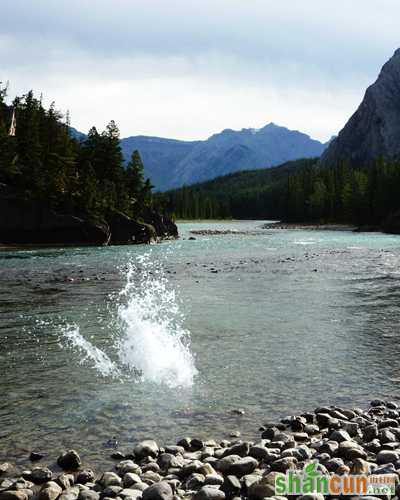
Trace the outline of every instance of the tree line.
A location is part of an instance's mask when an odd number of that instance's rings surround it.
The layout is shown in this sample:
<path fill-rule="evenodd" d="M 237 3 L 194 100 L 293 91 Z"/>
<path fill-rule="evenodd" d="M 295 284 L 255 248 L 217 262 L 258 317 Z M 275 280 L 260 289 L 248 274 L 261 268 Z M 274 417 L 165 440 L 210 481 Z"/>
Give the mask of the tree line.
<path fill-rule="evenodd" d="M 68 115 L 64 117 L 56 108 L 53 102 L 47 110 L 32 91 L 20 97 L 15 98 L 11 107 L 5 104 L 7 89 L 0 84 L 0 182 L 12 187 L 22 199 L 35 199 L 47 204 L 51 207 L 72 213 L 82 213 L 102 217 L 114 211 L 122 212 L 129 216 L 140 218 L 142 211 L 153 204 L 151 183 L 149 179 L 144 179 L 143 164 L 138 151 L 134 151 L 128 164 L 124 165 L 120 144 L 119 130 L 115 122 L 111 120 L 103 132 L 98 132 L 94 126 L 83 141 L 77 140 L 71 130 Z M 10 130 L 13 113 L 15 117 L 15 136 Z"/>
<path fill-rule="evenodd" d="M 290 222 L 349 223 L 359 225 L 381 225 L 386 218 L 400 210 L 400 162 L 380 159 L 370 165 L 362 166 L 354 166 L 347 162 L 342 162 L 334 166 L 320 166 L 317 159 L 306 159 L 287 163 L 280 167 L 235 173 L 203 183 L 170 191 L 159 195 L 165 207 L 179 218 L 192 219 L 227 218 L 277 219 Z"/>

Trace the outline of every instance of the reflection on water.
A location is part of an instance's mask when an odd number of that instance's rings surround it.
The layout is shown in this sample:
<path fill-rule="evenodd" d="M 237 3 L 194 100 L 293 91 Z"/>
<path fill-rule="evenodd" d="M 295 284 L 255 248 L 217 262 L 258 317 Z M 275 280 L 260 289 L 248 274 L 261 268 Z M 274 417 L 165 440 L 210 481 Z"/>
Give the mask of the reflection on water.
<path fill-rule="evenodd" d="M 33 447 L 53 456 L 63 447 L 76 446 L 91 464 L 105 461 L 107 441 L 115 436 L 124 450 L 136 440 L 152 436 L 166 443 L 185 435 L 225 437 L 233 430 L 240 430 L 243 436 L 253 437 L 264 420 L 329 403 L 361 405 L 372 397 L 399 397 L 400 370 L 398 337 L 400 284 L 400 238 L 394 236 L 323 231 L 262 231 L 258 222 L 218 224 L 214 223 L 196 224 L 196 229 L 237 229 L 240 234 L 196 236 L 196 240 L 188 240 L 191 224 L 180 225 L 184 239 L 151 247 L 133 247 L 49 249 L 0 253 L 0 355 L 2 398 L 0 402 L 0 458 L 15 459 L 23 463 Z M 238 416 L 232 411 L 243 407 L 246 415 Z"/>

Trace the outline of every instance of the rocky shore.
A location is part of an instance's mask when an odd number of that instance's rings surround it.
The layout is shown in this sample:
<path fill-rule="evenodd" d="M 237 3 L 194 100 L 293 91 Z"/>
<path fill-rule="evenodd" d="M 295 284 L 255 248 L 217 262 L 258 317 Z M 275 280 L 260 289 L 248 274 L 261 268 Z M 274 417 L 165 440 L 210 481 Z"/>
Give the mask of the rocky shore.
<path fill-rule="evenodd" d="M 55 212 L 48 203 L 22 199 L 17 191 L 4 184 L 0 184 L 0 247 L 38 246 L 42 245 L 53 246 L 91 245 L 96 246 L 134 244 L 147 244 L 167 239 L 173 239 L 178 238 L 178 230 L 176 225 L 170 217 L 149 208 L 144 210 L 139 220 L 132 219 L 125 214 L 117 211 L 110 211 L 102 217 L 95 217 L 89 214 L 75 212 L 67 209 Z"/>
<path fill-rule="evenodd" d="M 318 230 L 341 231 L 356 231 L 360 229 L 355 226 L 343 224 L 325 224 L 297 223 L 275 222 L 267 223 L 262 226 L 263 229 L 272 229 L 311 230 Z"/>
<path fill-rule="evenodd" d="M 399 479 L 400 473 L 400 406 L 393 401 L 373 400 L 367 409 L 330 407 L 321 407 L 314 411 L 286 417 L 278 421 L 266 422 L 260 428 L 260 436 L 253 442 L 237 440 L 220 442 L 190 438 L 181 439 L 176 445 L 160 447 L 153 439 L 140 442 L 127 452 L 115 451 L 111 457 L 115 462 L 114 469 L 100 473 L 86 468 L 77 452 L 73 450 L 62 453 L 55 464 L 36 466 L 28 470 L 18 471 L 9 463 L 0 464 L 0 500 L 139 500 L 177 500 L 187 498 L 198 500 L 229 500 L 243 498 L 258 500 L 269 498 L 283 500 L 287 497 L 275 496 L 275 475 L 294 469 L 300 470 L 312 460 L 320 472 L 327 475 L 370 474 L 394 474 L 397 484 L 394 498 L 400 495 Z M 320 500 L 324 495 L 312 493 L 298 497 L 304 500 Z M 45 457 L 32 451 L 30 461 L 44 463 Z"/>

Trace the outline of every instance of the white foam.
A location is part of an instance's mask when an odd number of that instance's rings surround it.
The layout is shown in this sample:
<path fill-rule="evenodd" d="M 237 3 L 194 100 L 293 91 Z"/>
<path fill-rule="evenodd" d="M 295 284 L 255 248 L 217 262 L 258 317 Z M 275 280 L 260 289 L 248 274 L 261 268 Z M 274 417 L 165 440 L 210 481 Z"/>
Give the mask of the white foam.
<path fill-rule="evenodd" d="M 168 283 L 161 266 L 151 261 L 150 255 L 146 255 L 128 266 L 126 285 L 119 295 L 117 314 L 111 321 L 113 339 L 111 343 L 113 349 L 117 351 L 117 358 L 115 362 L 103 351 L 83 336 L 78 325 L 69 325 L 62 329 L 62 336 L 68 347 L 78 351 L 81 357 L 80 363 L 88 363 L 103 377 L 125 378 L 127 372 L 143 381 L 166 385 L 170 387 L 189 387 L 193 385 L 197 372 L 190 348 L 190 332 L 183 327 L 183 319 L 174 289 Z"/>
<path fill-rule="evenodd" d="M 118 309 L 118 315 L 121 325 L 122 336 L 120 340 L 119 355 L 121 362 L 132 370 L 139 370 L 143 380 L 149 381 L 159 384 L 165 384 L 170 387 L 185 386 L 191 386 L 197 373 L 190 347 L 190 333 L 182 327 L 183 318 L 180 312 L 175 292 L 169 285 L 161 267 L 151 262 L 148 255 L 139 260 L 141 275 L 139 282 L 137 266 L 130 264 L 127 276 L 127 284 L 121 295 L 123 302 Z"/>

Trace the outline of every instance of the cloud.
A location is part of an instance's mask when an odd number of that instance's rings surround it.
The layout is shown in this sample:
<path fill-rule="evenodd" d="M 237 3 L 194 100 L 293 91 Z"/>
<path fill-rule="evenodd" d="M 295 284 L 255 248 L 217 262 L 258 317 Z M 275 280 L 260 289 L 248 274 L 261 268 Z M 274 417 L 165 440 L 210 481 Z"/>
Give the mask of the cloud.
<path fill-rule="evenodd" d="M 171 0 L 70 0 L 3 0 L 0 22 L 0 56 L 2 63 L 0 80 L 11 80 L 11 91 L 23 92 L 31 88 L 44 93 L 48 101 L 55 100 L 61 109 L 70 108 L 74 125 L 85 131 L 94 123 L 101 129 L 111 117 L 119 123 L 123 135 L 149 134 L 191 139 L 205 137 L 223 128 L 259 127 L 270 121 L 298 129 L 324 140 L 338 131 L 361 100 L 365 87 L 375 79 L 380 67 L 396 48 L 398 27 L 396 21 L 400 12 L 399 0 L 338 0 L 334 2 L 283 0 L 212 0 L 193 1 Z"/>

